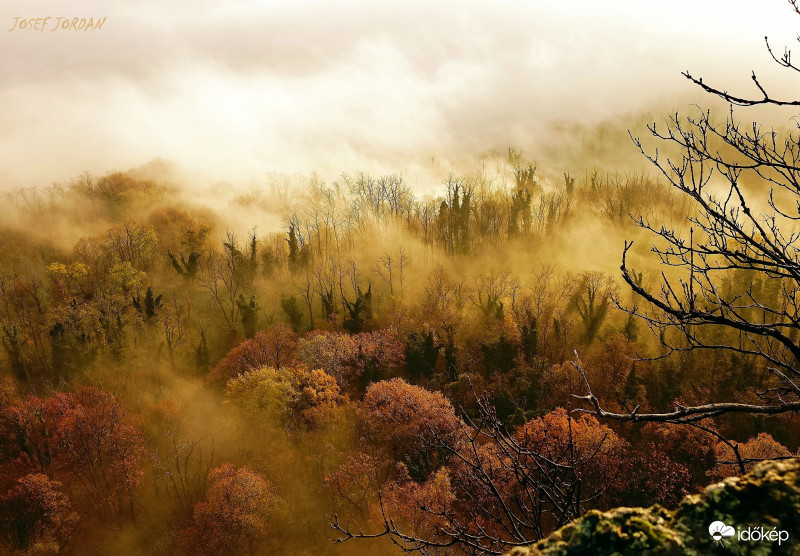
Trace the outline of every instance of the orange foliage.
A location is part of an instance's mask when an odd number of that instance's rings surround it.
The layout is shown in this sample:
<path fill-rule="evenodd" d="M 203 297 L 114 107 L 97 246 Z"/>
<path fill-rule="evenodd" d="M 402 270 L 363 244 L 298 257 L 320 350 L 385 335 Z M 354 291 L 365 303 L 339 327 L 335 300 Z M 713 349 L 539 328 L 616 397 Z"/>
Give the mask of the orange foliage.
<path fill-rule="evenodd" d="M 187 211 L 173 207 L 166 207 L 153 210 L 148 217 L 148 222 L 153 228 L 160 243 L 165 249 L 178 250 L 184 249 L 189 251 L 203 247 L 212 228 L 209 224 L 195 220 Z"/>
<path fill-rule="evenodd" d="M 297 359 L 309 368 L 322 369 L 341 383 L 349 376 L 350 370 L 347 362 L 354 350 L 354 343 L 349 334 L 324 331 L 313 331 L 298 341 L 296 355 Z"/>
<path fill-rule="evenodd" d="M 301 407 L 307 408 L 325 405 L 331 405 L 339 402 L 343 399 L 339 396 L 340 389 L 335 379 L 324 371 L 320 369 L 309 370 L 304 367 L 295 367 L 293 371 L 297 380 L 297 388 L 301 397 Z"/>
<path fill-rule="evenodd" d="M 684 425 L 665 423 L 647 423 L 640 431 L 641 436 L 627 464 L 627 472 L 624 496 L 616 503 L 632 505 L 647 505 L 655 502 L 670 508 L 676 507 L 683 497 L 707 483 L 706 474 L 714 464 L 714 453 L 716 438 L 702 430 Z"/>
<path fill-rule="evenodd" d="M 310 368 L 321 368 L 334 377 L 340 385 L 344 386 L 358 378 L 362 378 L 367 381 L 375 380 L 388 371 L 401 367 L 405 363 L 404 346 L 393 329 L 386 329 L 369 332 L 363 332 L 353 335 L 324 331 L 313 332 L 298 342 L 297 358 Z"/>
<path fill-rule="evenodd" d="M 73 512 L 68 498 L 58 490 L 62 484 L 50 480 L 45 474 L 29 474 L 19 479 L 14 487 L 0 497 L 0 545 L 4 546 L 12 552 L 30 550 L 34 552 L 57 552 L 68 539 L 78 520 L 77 514 Z"/>
<path fill-rule="evenodd" d="M 333 498 L 335 511 L 340 511 L 342 507 L 356 511 L 362 519 L 366 519 L 369 513 L 370 505 L 377 500 L 378 493 L 383 487 L 387 479 L 386 467 L 383 462 L 377 457 L 362 453 L 350 454 L 347 459 L 332 472 L 325 477 L 324 482 L 326 488 Z"/>
<path fill-rule="evenodd" d="M 179 553 L 185 554 L 197 554 L 199 549 L 207 556 L 224 556 L 253 553 L 254 545 L 265 537 L 268 529 L 268 521 L 274 506 L 274 496 L 269 482 L 246 466 L 237 468 L 230 464 L 224 464 L 211 471 L 208 478 L 209 486 L 206 500 L 195 505 L 191 524 L 181 534 Z"/>
<path fill-rule="evenodd" d="M 63 480 L 68 488 L 99 513 L 117 512 L 126 507 L 132 511 L 134 488 L 142 479 L 141 462 L 145 454 L 142 436 L 134 417 L 125 410 L 114 395 L 92 387 L 84 387 L 73 393 L 57 394 L 45 399 L 30 397 L 13 408 L 15 416 L 15 434 L 26 451 L 20 456 L 29 458 L 38 468 Z"/>
<path fill-rule="evenodd" d="M 759 460 L 792 456 L 791 452 L 784 446 L 775 440 L 770 434 L 762 432 L 758 436 L 738 445 L 737 447 L 742 460 Z M 741 473 L 737 464 L 724 464 L 720 463 L 708 474 L 713 480 L 717 481 L 729 476 L 739 475 Z M 736 457 L 732 449 L 725 443 L 719 442 L 714 449 L 718 460 L 727 461 L 735 461 Z M 748 472 L 758 461 L 745 461 L 745 468 Z"/>
<path fill-rule="evenodd" d="M 622 467 L 627 451 L 627 443 L 607 426 L 599 423 L 593 416 L 583 415 L 577 419 L 568 418 L 566 410 L 558 408 L 542 417 L 534 419 L 517 429 L 513 436 L 518 444 L 518 452 L 510 452 L 492 442 L 484 444 L 478 448 L 478 457 L 504 500 L 525 499 L 531 495 L 525 491 L 533 486 L 522 481 L 513 470 L 516 464 L 533 476 L 539 477 L 540 457 L 551 464 L 572 467 L 576 476 L 581 478 L 584 496 L 589 497 L 590 493 L 618 489 L 622 484 Z M 459 481 L 468 489 L 473 477 L 467 476 L 469 469 L 457 466 Z M 497 503 L 496 496 L 492 495 L 482 501 L 488 505 Z"/>
<path fill-rule="evenodd" d="M 453 438 L 460 425 L 451 404 L 440 392 L 432 392 L 418 386 L 410 385 L 400 378 L 374 383 L 368 388 L 364 400 L 364 408 L 373 433 L 388 446 L 396 460 L 407 464 L 411 473 L 417 478 L 426 477 L 428 473 L 443 463 L 444 456 L 436 447 L 440 440 L 447 441 Z"/>
<path fill-rule="evenodd" d="M 217 381 L 225 381 L 242 373 L 265 366 L 279 368 L 287 365 L 292 361 L 296 344 L 296 335 L 289 327 L 279 322 L 266 331 L 260 331 L 252 338 L 244 341 L 229 351 L 217 364 L 211 371 L 211 377 Z"/>
<path fill-rule="evenodd" d="M 395 369 L 405 364 L 404 345 L 399 340 L 394 329 L 385 329 L 371 332 L 363 332 L 352 336 L 353 350 L 349 357 L 349 362 L 356 376 L 368 380 L 372 380 L 383 375 L 387 371 Z"/>
<path fill-rule="evenodd" d="M 628 462 L 628 472 L 624 487 L 624 493 L 616 503 L 631 505 L 648 505 L 654 503 L 673 509 L 690 491 L 692 484 L 692 477 L 686 465 L 677 462 L 670 458 L 668 454 L 656 445 L 650 443 L 638 446 Z"/>
<path fill-rule="evenodd" d="M 584 478 L 593 476 L 602 477 L 614 476 L 624 456 L 628 444 L 605 424 L 600 424 L 595 417 L 584 414 L 577 418 L 569 418 L 564 408 L 558 408 L 544 416 L 530 421 L 518 429 L 515 436 L 526 449 L 539 452 L 557 463 L 565 464 L 574 459 Z"/>
<path fill-rule="evenodd" d="M 309 370 L 303 366 L 275 369 L 271 367 L 264 367 L 246 372 L 229 380 L 226 387 L 226 397 L 241 409 L 263 419 L 265 413 L 280 420 L 284 420 L 289 417 L 307 424 L 312 425 L 325 418 L 326 413 L 345 400 L 340 394 L 340 389 L 334 378 L 321 369 Z"/>
<path fill-rule="evenodd" d="M 621 393 L 631 369 L 639 347 L 634 343 L 630 341 L 622 334 L 615 334 L 600 343 L 588 358 L 586 372 L 594 394 L 603 402 L 616 403 Z M 640 372 L 646 371 L 645 362 L 637 362 Z"/>
<path fill-rule="evenodd" d="M 711 434 L 697 428 L 678 424 L 664 423 L 648 423 L 641 430 L 641 444 L 648 444 L 665 453 L 671 460 L 686 466 L 692 477 L 694 486 L 704 486 L 707 470 L 716 463 L 714 455 L 716 440 Z"/>
<path fill-rule="evenodd" d="M 388 487 L 384 495 L 384 502 L 388 512 L 394 520 L 404 525 L 404 530 L 415 537 L 434 540 L 439 529 L 447 525 L 447 519 L 440 514 L 450 513 L 456 498 L 451 487 L 450 475 L 446 468 L 441 468 L 435 472 L 423 483 L 419 484 L 412 480 L 404 466 L 400 464 L 401 476 Z"/>

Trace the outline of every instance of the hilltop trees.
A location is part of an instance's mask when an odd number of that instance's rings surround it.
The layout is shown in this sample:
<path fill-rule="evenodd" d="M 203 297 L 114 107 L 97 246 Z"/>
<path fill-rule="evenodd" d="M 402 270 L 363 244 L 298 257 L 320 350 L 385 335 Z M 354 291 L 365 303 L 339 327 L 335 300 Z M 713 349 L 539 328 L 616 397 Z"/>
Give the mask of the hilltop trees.
<path fill-rule="evenodd" d="M 428 326 L 447 355 L 449 378 L 457 379 L 451 335 L 458 335 L 455 324 L 467 314 L 472 300 L 494 318 L 509 310 L 511 292 L 502 281 L 505 270 L 471 269 L 456 280 L 444 279 L 453 260 L 530 241 L 532 246 L 544 245 L 565 221 L 557 198 L 583 201 L 581 208 L 592 212 L 598 193 L 568 182 L 544 183 L 533 164 L 524 162 L 517 150 L 503 164 L 501 177 L 448 175 L 440 195 L 419 199 L 401 175 L 344 177 L 330 185 L 313 180 L 308 185 L 308 203 L 291 206 L 282 231 L 257 237 L 253 228 L 244 242 L 232 232 L 213 237 L 215 216 L 203 210 L 177 208 L 178 201 L 153 184 L 122 172 L 98 179 L 88 175 L 48 191 L 47 201 L 32 193 L 4 196 L 10 206 L 32 217 L 45 209 L 82 230 L 83 222 L 64 207 L 80 206 L 87 210 L 102 197 L 115 206 L 109 213 L 95 206 L 103 217 L 71 245 L 44 244 L 37 250 L 33 238 L 23 247 L 10 247 L 26 237 L 2 235 L 4 264 L 0 273 L 0 348 L 16 377 L 33 385 L 69 381 L 111 355 L 117 362 L 148 344 L 156 356 L 167 355 L 175 369 L 197 366 L 202 369 L 230 347 L 282 319 L 298 332 L 318 328 L 361 333 L 393 324 L 403 338 Z M 431 314 L 419 330 L 411 330 L 409 317 L 423 307 L 410 272 L 428 272 L 440 264 L 425 295 L 432 304 L 423 306 Z M 534 343 L 546 344 L 546 330 L 553 322 L 540 322 Z M 375 254 L 361 248 L 377 236 L 383 244 Z M 424 376 L 432 377 L 432 348 L 428 344 Z M 534 335 L 528 322 L 525 341 L 530 355 Z M 129 193 L 138 202 L 122 206 Z M 191 350 L 201 355 L 193 365 Z M 559 318 L 559 332 L 568 325 Z M 396 242 L 379 230 L 402 240 Z"/>

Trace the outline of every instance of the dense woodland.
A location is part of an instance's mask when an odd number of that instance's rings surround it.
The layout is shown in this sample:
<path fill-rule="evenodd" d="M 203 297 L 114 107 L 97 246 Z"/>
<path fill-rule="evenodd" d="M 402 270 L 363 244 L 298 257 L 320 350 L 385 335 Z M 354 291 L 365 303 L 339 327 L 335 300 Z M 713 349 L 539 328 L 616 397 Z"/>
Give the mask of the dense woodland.
<path fill-rule="evenodd" d="M 737 350 L 669 351 L 685 339 L 631 314 L 638 300 L 618 272 L 625 239 L 637 241 L 627 258 L 637 285 L 648 288 L 677 270 L 647 253 L 653 240 L 634 218 L 685 228 L 694 207 L 653 171 L 593 170 L 544 174 L 517 149 L 483 156 L 476 171 L 446 176 L 430 196 L 417 195 L 404 176 L 354 174 L 326 182 L 318 177 L 271 177 L 263 188 L 242 194 L 218 187 L 191 199 L 161 160 L 131 171 L 82 176 L 44 188 L 3 193 L 0 239 L 0 549 L 9 554 L 386 554 L 416 547 L 435 554 L 496 553 L 540 538 L 591 508 L 655 504 L 673 507 L 683 496 L 765 458 L 790 456 L 798 450 L 800 435 L 793 412 L 771 415 L 728 414 L 687 424 L 610 421 L 576 412 L 586 381 L 605 410 L 643 413 L 719 401 L 757 403 L 775 380 L 762 357 Z M 748 290 L 764 298 L 779 298 L 783 282 L 762 273 L 733 268 L 717 281 L 723 299 Z M 723 326 L 703 329 L 704 342 L 731 345 L 742 339 Z"/>

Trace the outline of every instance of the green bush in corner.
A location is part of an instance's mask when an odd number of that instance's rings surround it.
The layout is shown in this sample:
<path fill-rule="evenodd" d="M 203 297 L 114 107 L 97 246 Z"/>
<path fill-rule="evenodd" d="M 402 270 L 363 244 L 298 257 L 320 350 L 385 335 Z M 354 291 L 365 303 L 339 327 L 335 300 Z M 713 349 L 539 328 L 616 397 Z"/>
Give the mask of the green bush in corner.
<path fill-rule="evenodd" d="M 750 473 L 740 477 L 732 477 L 708 487 L 700 494 L 686 497 L 673 513 L 657 505 L 649 508 L 618 508 L 605 512 L 591 511 L 532 546 L 512 550 L 510 556 L 618 556 L 684 554 L 697 556 L 710 554 L 745 555 L 800 554 L 800 459 L 759 463 Z M 715 541 L 708 529 L 713 522 L 721 522 L 733 528 L 734 534 Z M 756 538 L 765 533 L 774 537 L 782 531 L 787 540 L 747 540 L 747 529 Z"/>

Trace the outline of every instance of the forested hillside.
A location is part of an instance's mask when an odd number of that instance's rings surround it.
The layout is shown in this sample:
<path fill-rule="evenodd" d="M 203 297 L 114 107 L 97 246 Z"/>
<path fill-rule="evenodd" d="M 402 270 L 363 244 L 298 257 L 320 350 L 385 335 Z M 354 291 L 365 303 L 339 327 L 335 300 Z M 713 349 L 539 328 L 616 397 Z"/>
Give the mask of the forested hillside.
<path fill-rule="evenodd" d="M 5 552 L 32 554 L 385 554 L 419 546 L 438 553 L 502 553 L 517 545 L 536 541 L 591 509 L 657 504 L 673 509 L 683 497 L 766 458 L 791 456 L 800 443 L 793 413 L 708 415 L 694 425 L 608 420 L 572 410 L 593 406 L 570 395 L 591 393 L 604 411 L 643 414 L 718 402 L 761 403 L 760 393 L 777 385 L 767 360 L 745 350 L 673 351 L 687 339 L 631 314 L 642 303 L 618 271 L 626 240 L 636 240 L 626 259 L 636 286 L 650 289 L 683 271 L 647 253 L 654 238 L 635 219 L 686 231 L 696 208 L 653 171 L 591 169 L 543 173 L 517 149 L 489 152 L 468 172 L 451 174 L 420 196 L 403 175 L 273 176 L 247 192 L 218 187 L 188 190 L 167 162 L 155 161 L 140 168 L 97 176 L 88 173 L 48 187 L 3 193 L 0 223 L 0 542 Z M 730 268 L 718 282 L 721 299 L 749 290 L 764 299 L 781 299 L 781 280 L 751 270 Z M 738 331 L 721 326 L 703 330 L 704 343 L 734 345 Z"/>

